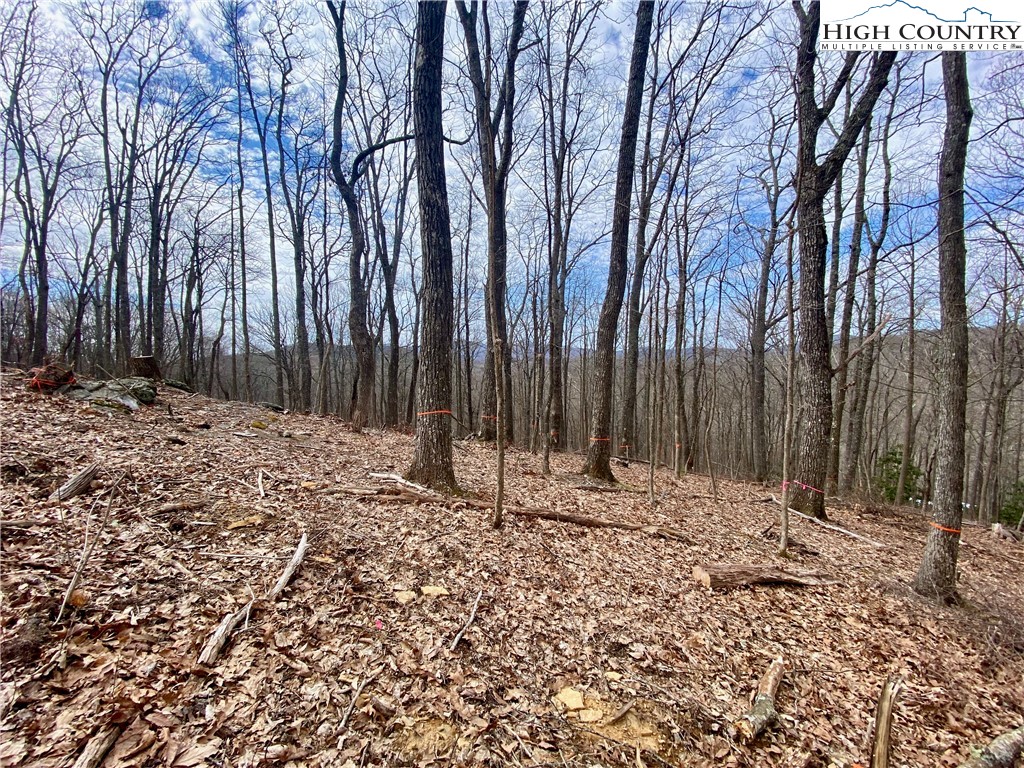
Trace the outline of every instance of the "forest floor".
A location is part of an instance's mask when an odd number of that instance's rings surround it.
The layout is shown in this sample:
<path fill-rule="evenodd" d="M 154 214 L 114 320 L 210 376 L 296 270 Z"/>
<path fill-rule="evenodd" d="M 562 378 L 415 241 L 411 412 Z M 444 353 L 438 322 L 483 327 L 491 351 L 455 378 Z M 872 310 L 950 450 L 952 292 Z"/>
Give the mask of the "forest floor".
<path fill-rule="evenodd" d="M 487 511 L 464 504 L 399 503 L 353 495 L 344 488 L 381 486 L 371 472 L 403 472 L 412 457 L 412 437 L 394 432 L 352 433 L 341 420 L 267 410 L 162 388 L 156 405 L 129 414 L 26 391 L 23 380 L 6 372 L 0 402 L 2 430 L 2 671 L 0 677 L 0 766 L 98 765 L 103 746 L 113 744 L 102 765 L 223 766 L 289 765 L 818 766 L 850 767 L 869 762 L 874 703 L 888 674 L 903 677 L 892 733 L 894 766 L 956 766 L 977 746 L 1022 723 L 1024 698 L 1024 547 L 966 527 L 960 557 L 962 607 L 937 607 L 910 592 L 928 522 L 915 511 L 832 503 L 833 522 L 885 544 L 883 549 L 795 519 L 792 533 L 803 546 L 789 562 L 777 557 L 771 489 L 721 479 L 716 500 L 705 477 L 656 472 L 657 505 L 649 507 L 644 464 L 615 468 L 624 488 L 613 492 L 588 489 L 579 474 L 580 456 L 553 455 L 551 476 L 540 474 L 540 457 L 513 448 L 508 460 L 507 503 L 679 528 L 691 542 L 660 538 L 650 532 L 592 528 L 512 516 L 501 530 L 490 529 Z M 826 572 L 840 583 L 828 586 L 747 588 L 715 593 L 692 579 L 694 564 L 765 563 Z M 781 654 L 787 664 L 777 700 L 781 722 L 751 745 L 734 740 L 729 725 L 747 710 L 761 674 Z M 273 603 L 256 602 L 215 663 L 198 665 L 199 652 L 224 615 L 267 593 L 289 561 L 304 531 L 310 549 L 290 584 Z M 459 441 L 455 451 L 457 479 L 480 499 L 494 498 L 494 446 Z M 49 500 L 54 489 L 94 461 L 102 468 L 94 488 L 68 501 Z M 64 616 L 53 624 L 87 541 L 95 542 Z"/>

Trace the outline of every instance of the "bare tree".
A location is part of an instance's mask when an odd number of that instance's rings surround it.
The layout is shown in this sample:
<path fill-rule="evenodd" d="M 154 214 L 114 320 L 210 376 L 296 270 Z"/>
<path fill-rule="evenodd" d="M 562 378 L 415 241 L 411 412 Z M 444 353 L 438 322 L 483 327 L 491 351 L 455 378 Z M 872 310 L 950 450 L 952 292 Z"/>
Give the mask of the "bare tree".
<path fill-rule="evenodd" d="M 966 300 L 966 242 L 964 228 L 964 183 L 969 134 L 973 111 L 971 105 L 965 52 L 942 52 L 943 81 L 946 101 L 946 124 L 939 167 L 938 210 L 941 327 L 936 352 L 936 366 L 942 373 L 936 382 L 938 409 L 937 423 L 938 439 L 933 519 L 913 589 L 920 594 L 944 600 L 955 599 L 963 497 L 968 361 L 968 320 Z"/>
<path fill-rule="evenodd" d="M 642 104 L 643 90 L 655 3 L 643 0 L 638 5 L 618 158 L 610 250 L 608 284 L 598 326 L 595 393 L 588 458 L 582 472 L 597 479 L 613 481 L 614 477 L 610 467 L 612 390 L 615 360 L 615 336 L 624 296 L 627 273 L 627 256 L 630 212 L 637 140 Z"/>
<path fill-rule="evenodd" d="M 416 30 L 416 51 L 413 82 L 416 159 L 423 271 L 423 305 L 421 359 L 417 385 L 419 410 L 416 426 L 416 446 L 412 464 L 406 475 L 411 480 L 436 488 L 454 490 L 456 486 L 452 457 L 451 430 L 451 368 L 453 321 L 453 260 L 447 187 L 445 178 L 441 99 L 444 30 L 446 2 L 419 3 Z"/>
<path fill-rule="evenodd" d="M 84 133 L 82 114 L 85 98 L 85 87 L 76 63 L 70 67 L 58 60 L 56 51 L 45 50 L 37 15 L 38 5 L 34 2 L 29 5 L 20 25 L 15 25 L 13 15 L 10 21 L 19 40 L 12 60 L 4 57 L 0 66 L 0 76 L 10 96 L 5 110 L 6 141 L 15 155 L 13 193 L 21 212 L 24 247 L 19 276 L 28 309 L 32 315 L 27 324 L 28 364 L 41 364 L 49 352 L 50 264 L 49 239 L 60 204 L 74 188 L 74 179 L 82 163 L 76 161 L 77 150 Z M 29 292 L 26 271 L 31 268 L 36 290 Z"/>
<path fill-rule="evenodd" d="M 815 83 L 820 7 L 819 3 L 810 3 L 806 11 L 799 0 L 793 2 L 800 26 L 796 79 L 799 136 L 797 177 L 800 281 L 800 352 L 805 400 L 805 428 L 799 450 L 798 477 L 785 479 L 800 483 L 793 494 L 792 507 L 820 518 L 825 518 L 823 487 L 827 472 L 832 411 L 830 354 L 831 346 L 825 312 L 825 265 L 828 245 L 824 217 L 824 198 L 836 180 L 846 159 L 886 84 L 896 53 L 889 51 L 877 54 L 871 65 L 867 81 L 849 116 L 844 122 L 834 145 L 819 163 L 817 152 L 819 132 L 855 71 L 859 56 L 857 52 L 848 52 L 841 70 L 819 106 Z"/>
<path fill-rule="evenodd" d="M 496 405 L 497 391 L 511 381 L 511 358 L 505 356 L 508 348 L 506 305 L 507 241 L 506 218 L 507 187 L 513 149 L 513 124 L 515 108 L 515 84 L 516 64 L 520 53 L 528 1 L 516 0 L 505 53 L 505 64 L 499 81 L 496 74 L 487 3 L 480 4 L 474 0 L 468 5 L 462 0 L 456 0 L 456 7 L 465 36 L 468 68 L 474 94 L 474 108 L 481 165 L 485 207 L 487 212 L 488 273 L 487 292 L 490 309 L 487 314 L 488 339 L 481 407 L 481 436 L 491 440 L 498 432 L 498 418 L 502 421 L 504 438 L 512 439 L 511 399 L 507 401 L 505 413 L 498 415 Z M 477 27 L 479 21 L 484 35 L 481 40 Z"/>

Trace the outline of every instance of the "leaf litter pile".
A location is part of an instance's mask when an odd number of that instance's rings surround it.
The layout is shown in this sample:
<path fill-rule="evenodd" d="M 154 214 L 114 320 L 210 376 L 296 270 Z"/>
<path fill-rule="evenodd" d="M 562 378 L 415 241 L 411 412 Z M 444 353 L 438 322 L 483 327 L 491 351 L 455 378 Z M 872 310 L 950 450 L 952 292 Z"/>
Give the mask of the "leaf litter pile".
<path fill-rule="evenodd" d="M 22 379 L 5 373 L 2 404 L 2 672 L 0 676 L 0 766 L 509 765 L 536 766 L 856 766 L 870 759 L 875 701 L 890 675 L 902 679 L 891 732 L 893 765 L 957 766 L 977 747 L 1022 724 L 1024 708 L 1024 548 L 968 526 L 960 558 L 962 606 L 936 607 L 908 590 L 927 534 L 927 522 L 912 510 L 832 505 L 831 519 L 864 541 L 795 518 L 793 559 L 776 557 L 776 507 L 762 487 L 722 480 L 716 501 L 705 477 L 656 472 L 656 506 L 646 496 L 646 464 L 615 468 L 621 488 L 593 488 L 578 475 L 581 456 L 552 455 L 552 475 L 540 474 L 540 457 L 514 449 L 508 455 L 507 504 L 626 523 L 641 529 L 597 528 L 512 514 L 496 532 L 480 502 L 494 497 L 494 447 L 467 441 L 455 445 L 456 473 L 468 497 L 442 500 L 407 494 L 387 475 L 403 472 L 412 457 L 412 437 L 394 432 L 353 433 L 339 420 L 218 401 L 161 386 L 156 405 L 129 413 L 26 391 Z M 711 590 L 693 578 L 695 565 L 758 564 L 828 575 L 823 584 Z M 749 710 L 762 675 L 778 656 L 785 661 L 776 701 L 779 720 L 751 742 L 741 738 L 734 724 Z M 95 475 L 76 496 L 54 491 L 95 463 Z M 213 635 L 233 615 L 219 652 L 199 663 Z M 657 536 L 662 526 L 686 537 Z"/>

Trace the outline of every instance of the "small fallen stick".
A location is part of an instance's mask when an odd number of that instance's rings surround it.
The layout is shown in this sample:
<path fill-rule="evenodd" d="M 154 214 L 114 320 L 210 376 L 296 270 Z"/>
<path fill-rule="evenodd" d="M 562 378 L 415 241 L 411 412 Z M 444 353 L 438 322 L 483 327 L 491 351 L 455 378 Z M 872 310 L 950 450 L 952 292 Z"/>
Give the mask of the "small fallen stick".
<path fill-rule="evenodd" d="M 370 477 L 390 481 L 406 487 L 430 494 L 434 493 L 431 489 L 411 481 L 407 480 L 400 475 L 393 473 L 389 473 L 369 472 Z"/>
<path fill-rule="evenodd" d="M 355 709 L 357 701 L 359 697 L 368 684 L 372 682 L 380 673 L 384 669 L 381 667 L 361 681 L 355 690 L 349 706 L 339 726 L 340 730 L 346 728 L 349 720 Z"/>
<path fill-rule="evenodd" d="M 791 507 L 787 509 L 790 513 L 835 532 L 866 543 L 877 548 L 886 548 L 885 544 L 836 525 L 833 525 L 798 511 Z M 782 502 L 772 495 L 771 500 L 781 507 Z"/>
<path fill-rule="evenodd" d="M 607 721 L 602 725 L 613 725 L 621 720 L 632 710 L 636 703 L 636 699 L 634 699 L 622 707 Z"/>
<path fill-rule="evenodd" d="M 97 542 L 104 529 L 111 512 L 114 497 L 121 482 L 127 473 L 123 471 L 109 490 L 107 504 L 99 528 L 90 542 L 89 537 L 89 522 L 91 518 L 87 518 L 84 544 L 82 553 L 79 562 L 64 594 L 62 602 L 56 618 L 53 625 L 59 624 L 72 595 L 77 587 L 83 572 L 89 560 Z"/>
<path fill-rule="evenodd" d="M 259 469 L 257 478 L 257 482 L 260 498 L 265 498 L 265 492 L 263 484 L 263 470 Z"/>
<path fill-rule="evenodd" d="M 780 656 L 773 660 L 767 671 L 761 679 L 755 697 L 753 704 L 748 712 L 734 723 L 734 729 L 741 739 L 746 742 L 753 741 L 769 726 L 777 722 L 778 716 L 775 706 L 775 696 L 784 672 L 784 659 Z"/>
<path fill-rule="evenodd" d="M 902 687 L 902 679 L 889 677 L 884 684 L 878 700 L 875 717 L 874 730 L 874 740 L 870 768 L 889 768 L 890 740 L 894 706 L 898 695 Z"/>
<path fill-rule="evenodd" d="M 255 597 L 243 607 L 225 615 L 202 649 L 197 662 L 202 665 L 210 665 L 217 659 L 226 644 L 228 639 L 236 628 L 243 620 L 247 621 L 256 601 Z M 273 602 L 287 586 L 295 572 L 301 563 L 308 548 L 308 536 L 304 532 L 292 557 L 273 588 L 264 596 L 263 601 L 269 603 Z"/>
<path fill-rule="evenodd" d="M 479 590 L 468 619 L 464 625 L 457 634 L 451 644 L 450 651 L 455 651 L 465 632 L 472 623 L 476 615 L 478 607 L 482 594 L 482 590 Z"/>
<path fill-rule="evenodd" d="M 1019 758 L 1024 752 L 1024 726 L 1021 726 L 998 737 L 963 763 L 959 768 L 1013 768 Z"/>

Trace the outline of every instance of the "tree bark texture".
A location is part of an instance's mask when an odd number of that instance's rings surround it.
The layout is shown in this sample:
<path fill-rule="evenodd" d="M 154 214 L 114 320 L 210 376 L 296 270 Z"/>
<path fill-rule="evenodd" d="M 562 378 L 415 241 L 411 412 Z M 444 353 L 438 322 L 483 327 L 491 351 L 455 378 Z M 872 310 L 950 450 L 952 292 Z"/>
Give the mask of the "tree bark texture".
<path fill-rule="evenodd" d="M 437 489 L 452 490 L 456 488 L 452 457 L 450 410 L 453 321 L 453 261 L 448 198 L 444 166 L 441 96 L 444 28 L 446 2 L 419 3 L 416 30 L 416 53 L 414 65 L 414 117 L 421 242 L 423 257 L 422 318 L 422 339 L 417 386 L 419 413 L 417 417 L 415 452 L 412 465 L 406 475 L 409 480 Z"/>

